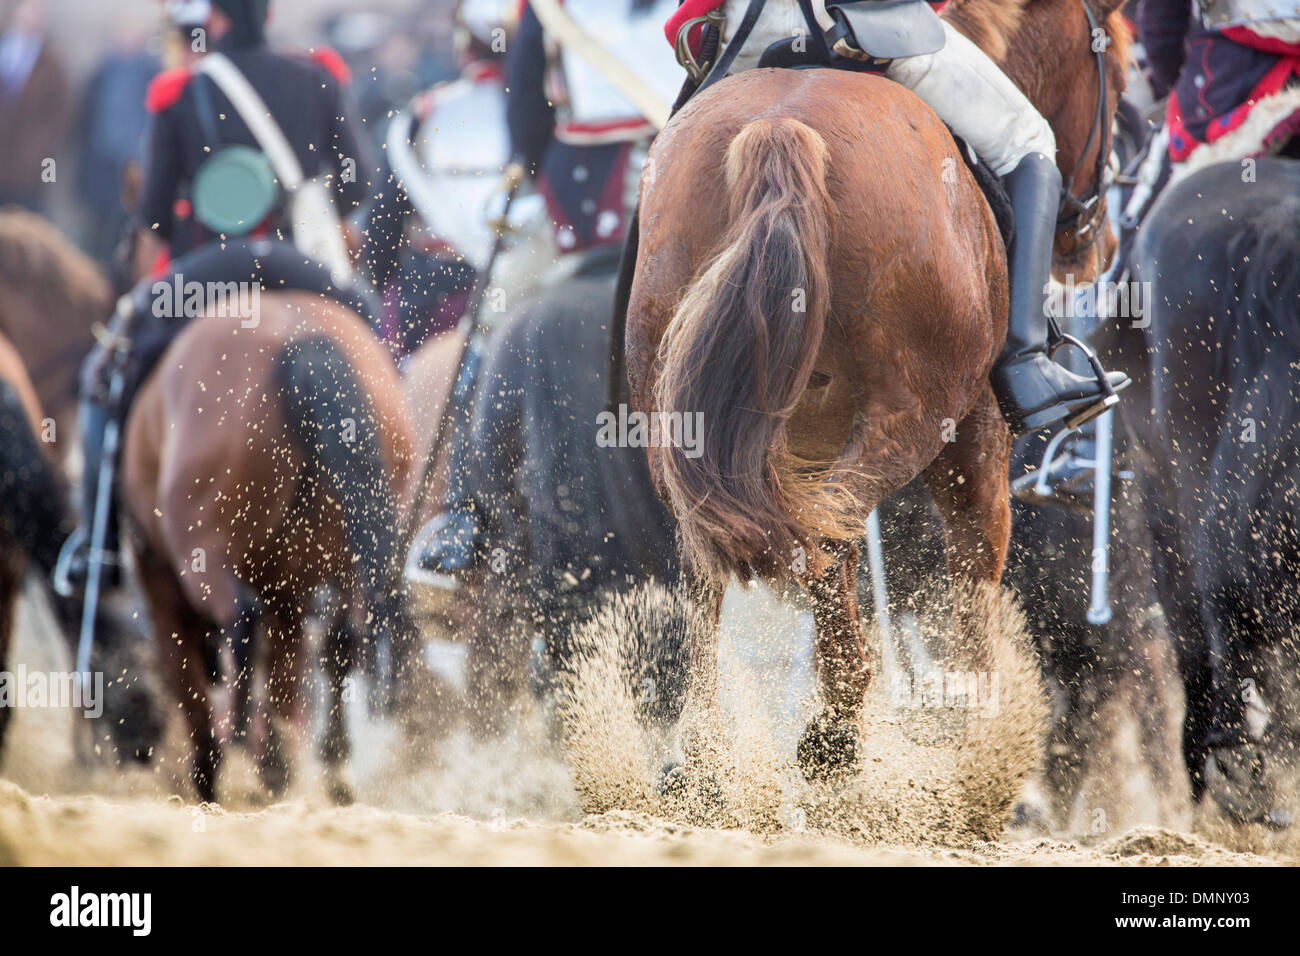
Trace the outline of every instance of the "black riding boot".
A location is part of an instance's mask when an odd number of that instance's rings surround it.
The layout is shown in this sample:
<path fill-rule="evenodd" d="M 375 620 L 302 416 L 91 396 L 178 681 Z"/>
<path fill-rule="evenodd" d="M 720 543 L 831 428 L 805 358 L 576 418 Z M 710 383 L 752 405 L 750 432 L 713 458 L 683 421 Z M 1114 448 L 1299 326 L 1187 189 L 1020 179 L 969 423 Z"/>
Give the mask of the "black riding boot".
<path fill-rule="evenodd" d="M 88 579 L 90 546 L 98 495 L 99 478 L 103 464 L 103 447 L 104 433 L 111 416 L 109 408 L 96 397 L 83 397 L 79 404 L 78 423 L 83 459 L 79 524 L 62 546 L 54 574 L 55 589 L 66 598 L 83 592 Z M 108 511 L 105 535 L 100 558 L 102 563 L 101 584 L 108 589 L 120 584 L 119 540 L 115 494 L 109 494 L 106 506 Z"/>
<path fill-rule="evenodd" d="M 417 556 L 417 564 L 421 571 L 433 576 L 443 576 L 453 580 L 476 566 L 481 555 L 483 534 L 480 521 L 472 505 L 458 505 L 440 513 L 422 534 L 426 539 Z"/>
<path fill-rule="evenodd" d="M 1042 154 L 1029 154 L 1004 179 L 1014 211 L 1014 234 L 1009 253 L 1010 303 L 1006 347 L 990 378 L 1003 414 L 1015 434 L 1030 432 L 1065 420 L 1074 427 L 1093 418 L 1118 402 L 1114 392 L 1128 384 L 1128 377 L 1121 373 L 1106 373 L 1104 382 L 1101 377 L 1080 377 L 1055 362 L 1048 355 L 1049 330 L 1046 293 L 1051 276 L 1051 258 L 1062 179 L 1053 161 Z"/>

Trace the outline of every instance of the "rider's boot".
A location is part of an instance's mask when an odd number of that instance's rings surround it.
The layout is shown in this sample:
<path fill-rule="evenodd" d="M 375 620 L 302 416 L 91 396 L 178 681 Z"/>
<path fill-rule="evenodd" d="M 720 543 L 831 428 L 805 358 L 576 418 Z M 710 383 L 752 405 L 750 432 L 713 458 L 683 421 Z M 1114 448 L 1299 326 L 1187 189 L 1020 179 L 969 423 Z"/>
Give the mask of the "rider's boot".
<path fill-rule="evenodd" d="M 103 445 L 104 433 L 112 413 L 105 403 L 95 396 L 84 397 L 79 404 L 78 419 L 83 458 L 80 519 L 79 525 L 62 545 L 54 573 L 54 587 L 59 594 L 69 598 L 83 593 L 88 579 L 91 538 L 98 498 L 99 477 L 104 464 Z M 101 553 L 101 586 L 112 589 L 120 583 L 120 562 L 115 495 L 109 493 L 106 504 L 108 510 L 105 536 Z"/>
<path fill-rule="evenodd" d="M 1046 291 L 1051 277 L 1051 257 L 1062 178 L 1052 159 L 1034 152 L 1023 159 L 1004 179 L 1014 211 L 1014 234 L 1009 253 L 1010 303 L 1006 347 L 991 375 L 991 381 L 1005 419 L 1015 434 L 1027 433 L 1062 421 L 1075 428 L 1117 403 L 1116 392 L 1130 382 L 1126 374 L 1101 372 L 1091 377 L 1079 377 L 1049 357 L 1049 328 Z"/>
<path fill-rule="evenodd" d="M 430 524 L 426 532 L 420 535 L 425 540 L 418 553 L 416 563 L 421 571 L 436 578 L 444 578 L 451 584 L 478 565 L 483 553 L 484 533 L 481 521 L 472 504 L 457 504 L 439 514 Z"/>

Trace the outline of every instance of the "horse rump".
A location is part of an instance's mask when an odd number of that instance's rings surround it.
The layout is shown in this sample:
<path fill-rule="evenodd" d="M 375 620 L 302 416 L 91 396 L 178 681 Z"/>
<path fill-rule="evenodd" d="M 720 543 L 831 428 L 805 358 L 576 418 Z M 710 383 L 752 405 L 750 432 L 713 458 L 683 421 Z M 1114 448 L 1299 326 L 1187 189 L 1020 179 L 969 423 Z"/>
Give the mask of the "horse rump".
<path fill-rule="evenodd" d="M 848 514 L 849 495 L 834 480 L 834 463 L 800 460 L 788 447 L 787 424 L 814 371 L 830 306 L 829 262 L 833 208 L 827 185 L 828 145 L 818 132 L 792 116 L 751 120 L 728 146 L 725 168 L 729 221 L 720 249 L 686 291 L 659 346 L 660 368 L 652 397 L 657 414 L 692 415 L 700 423 L 698 448 L 670 441 L 651 448 L 651 473 L 678 518 L 682 558 L 698 573 L 723 580 L 732 573 L 786 577 L 800 552 L 818 560 L 817 538 L 853 538 L 860 530 Z"/>

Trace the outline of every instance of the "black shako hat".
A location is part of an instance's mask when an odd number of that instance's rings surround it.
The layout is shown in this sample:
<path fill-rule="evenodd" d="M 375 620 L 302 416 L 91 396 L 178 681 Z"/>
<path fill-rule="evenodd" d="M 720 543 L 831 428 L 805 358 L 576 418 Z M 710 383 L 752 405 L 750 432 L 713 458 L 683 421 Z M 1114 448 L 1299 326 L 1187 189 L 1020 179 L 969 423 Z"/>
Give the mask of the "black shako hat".
<path fill-rule="evenodd" d="M 212 4 L 223 12 L 233 22 L 231 31 L 226 40 L 233 45 L 244 47 L 262 45 L 265 41 L 265 24 L 268 10 L 269 0 L 211 0 Z"/>

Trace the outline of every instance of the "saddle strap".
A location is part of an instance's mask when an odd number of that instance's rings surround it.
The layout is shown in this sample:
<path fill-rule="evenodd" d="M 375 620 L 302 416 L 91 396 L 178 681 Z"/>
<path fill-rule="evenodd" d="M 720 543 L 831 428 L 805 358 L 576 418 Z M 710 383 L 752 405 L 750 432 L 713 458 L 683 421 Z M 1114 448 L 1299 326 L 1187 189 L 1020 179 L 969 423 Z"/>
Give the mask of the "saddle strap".
<path fill-rule="evenodd" d="M 750 0 L 743 18 L 731 40 L 715 62 L 709 73 L 694 92 L 697 94 L 726 76 L 747 39 L 752 32 L 766 4 L 766 0 Z M 809 0 L 800 0 L 801 6 Z"/>

